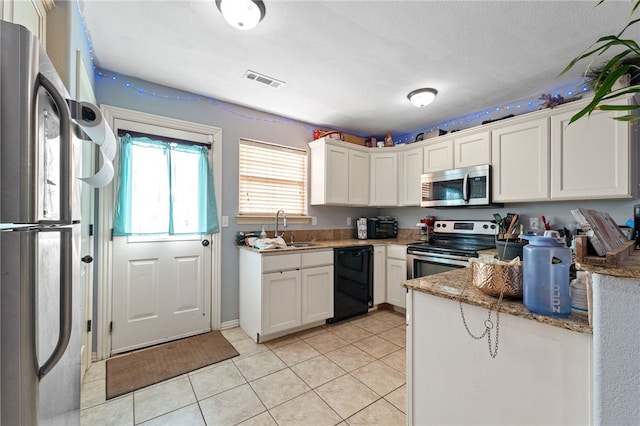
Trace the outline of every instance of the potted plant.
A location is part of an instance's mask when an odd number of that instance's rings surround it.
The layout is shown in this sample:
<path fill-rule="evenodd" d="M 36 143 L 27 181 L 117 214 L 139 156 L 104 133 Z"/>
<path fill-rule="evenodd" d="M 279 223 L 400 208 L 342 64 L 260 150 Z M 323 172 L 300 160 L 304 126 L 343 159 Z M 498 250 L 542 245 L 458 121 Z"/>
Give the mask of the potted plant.
<path fill-rule="evenodd" d="M 590 103 L 572 117 L 570 123 L 574 122 L 585 115 L 589 115 L 595 110 L 629 111 L 627 115 L 615 117 L 616 120 L 633 121 L 640 119 L 640 114 L 636 111 L 637 105 L 603 105 L 604 102 L 629 94 L 640 93 L 640 47 L 637 41 L 626 37 L 624 33 L 631 27 L 639 23 L 640 19 L 633 19 L 616 35 L 610 35 L 602 37 L 593 44 L 582 54 L 573 59 L 566 68 L 562 71 L 561 76 L 583 59 L 592 58 L 586 76 L 595 95 Z M 622 50 L 600 66 L 592 68 L 591 64 L 610 49 L 620 49 Z M 626 75 L 629 75 L 629 85 L 617 88 L 617 82 Z M 636 0 L 631 12 L 632 16 L 640 6 L 640 0 Z M 601 0 L 598 5 L 606 1 Z"/>

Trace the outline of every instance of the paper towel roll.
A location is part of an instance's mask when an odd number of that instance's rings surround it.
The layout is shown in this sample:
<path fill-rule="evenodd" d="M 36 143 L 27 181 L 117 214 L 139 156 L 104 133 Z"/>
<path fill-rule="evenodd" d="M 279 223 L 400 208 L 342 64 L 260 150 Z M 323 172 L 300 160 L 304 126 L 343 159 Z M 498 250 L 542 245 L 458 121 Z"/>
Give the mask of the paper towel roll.
<path fill-rule="evenodd" d="M 104 119 L 102 113 L 96 105 L 86 102 L 79 102 L 71 100 L 66 100 L 70 108 L 72 121 L 77 124 L 90 139 L 96 144 L 100 146 L 103 153 L 110 162 L 114 160 L 116 152 L 116 141 L 113 132 Z"/>
<path fill-rule="evenodd" d="M 107 185 L 112 181 L 114 174 L 114 169 L 112 163 L 108 161 L 104 161 L 101 168 L 95 175 L 84 178 L 79 179 L 94 187 L 99 188 L 103 187 Z"/>
<path fill-rule="evenodd" d="M 103 116 L 97 106 L 87 102 L 79 102 L 72 100 L 67 100 L 69 107 L 72 122 L 81 128 L 83 134 L 82 137 L 86 136 L 94 143 L 99 146 L 102 157 L 102 167 L 95 175 L 80 179 L 90 185 L 96 187 L 104 187 L 113 180 L 114 170 L 112 162 L 115 157 L 117 147 L 115 137 L 112 130 L 103 118 Z"/>

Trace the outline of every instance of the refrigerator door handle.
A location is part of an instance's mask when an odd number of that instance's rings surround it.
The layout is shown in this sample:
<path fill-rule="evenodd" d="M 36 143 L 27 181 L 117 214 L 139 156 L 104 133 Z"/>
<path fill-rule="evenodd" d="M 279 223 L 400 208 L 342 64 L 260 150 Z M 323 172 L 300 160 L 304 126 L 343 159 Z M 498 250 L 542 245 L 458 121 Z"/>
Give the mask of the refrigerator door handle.
<path fill-rule="evenodd" d="M 59 329 L 58 340 L 54 349 L 50 356 L 38 369 L 38 375 L 41 379 L 54 367 L 64 354 L 70 340 L 72 325 L 72 287 L 73 275 L 72 271 L 73 267 L 73 230 L 70 226 L 69 228 L 61 228 L 56 231 L 60 233 L 60 245 L 61 249 L 60 260 L 60 302 L 59 306 L 60 310 Z"/>
<path fill-rule="evenodd" d="M 72 216 L 72 183 L 73 173 L 72 168 L 73 164 L 72 157 L 72 144 L 70 128 L 70 114 L 66 101 L 57 90 L 53 83 L 46 78 L 43 74 L 39 74 L 39 80 L 41 85 L 48 91 L 55 103 L 60 113 L 60 182 L 60 214 L 59 223 L 64 224 L 71 224 L 73 219 Z"/>

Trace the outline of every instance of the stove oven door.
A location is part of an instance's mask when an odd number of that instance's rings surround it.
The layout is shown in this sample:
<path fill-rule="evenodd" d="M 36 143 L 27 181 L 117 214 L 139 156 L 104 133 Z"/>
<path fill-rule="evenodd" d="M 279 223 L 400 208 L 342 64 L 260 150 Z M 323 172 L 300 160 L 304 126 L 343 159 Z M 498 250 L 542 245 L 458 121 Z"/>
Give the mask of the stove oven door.
<path fill-rule="evenodd" d="M 437 255 L 423 252 L 419 253 L 413 253 L 409 252 L 407 256 L 407 273 L 408 279 L 412 279 L 436 274 L 462 268 L 469 266 L 468 259 L 463 257 L 441 257 Z"/>

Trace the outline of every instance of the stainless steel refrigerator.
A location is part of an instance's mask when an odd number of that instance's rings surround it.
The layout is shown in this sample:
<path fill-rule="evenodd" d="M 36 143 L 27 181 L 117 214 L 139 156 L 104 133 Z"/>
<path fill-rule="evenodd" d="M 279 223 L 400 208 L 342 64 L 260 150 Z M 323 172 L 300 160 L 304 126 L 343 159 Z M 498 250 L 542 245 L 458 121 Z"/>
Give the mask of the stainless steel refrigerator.
<path fill-rule="evenodd" d="M 39 42 L 24 27 L 0 21 L 0 255 L 1 259 L 0 346 L 0 422 L 3 426 L 49 424 L 70 425 L 79 424 L 81 361 L 81 347 L 80 252 L 80 184 L 78 180 L 82 141 L 75 137 L 68 101 L 69 95 Z"/>

